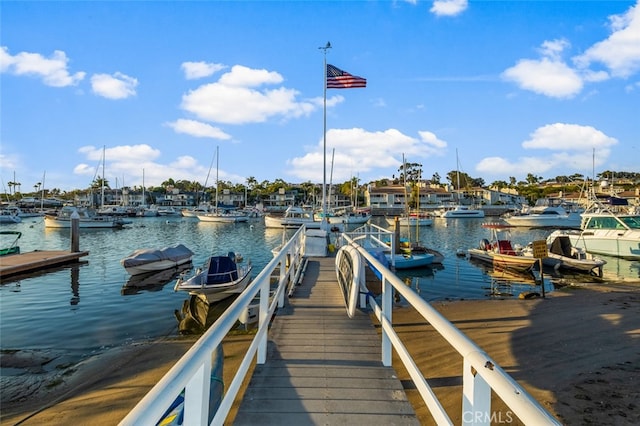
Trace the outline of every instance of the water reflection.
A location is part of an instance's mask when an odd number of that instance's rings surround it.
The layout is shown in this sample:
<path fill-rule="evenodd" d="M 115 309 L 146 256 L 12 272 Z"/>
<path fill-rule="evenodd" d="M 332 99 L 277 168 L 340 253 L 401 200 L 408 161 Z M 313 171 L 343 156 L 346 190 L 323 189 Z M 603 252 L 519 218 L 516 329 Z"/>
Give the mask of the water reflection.
<path fill-rule="evenodd" d="M 157 291 L 161 291 L 166 284 L 175 281 L 179 276 L 188 272 L 193 266 L 191 262 L 189 262 L 176 267 L 158 271 L 135 275 L 132 275 L 123 286 L 121 290 L 121 295 L 134 295 L 144 291 L 152 292 Z"/>
<path fill-rule="evenodd" d="M 69 303 L 73 306 L 78 305 L 80 300 L 79 291 L 79 268 L 76 264 L 70 268 L 71 278 L 71 288 L 72 296 Z"/>
<path fill-rule="evenodd" d="M 175 310 L 174 315 L 178 322 L 178 327 L 180 334 L 201 334 L 220 317 L 236 298 L 233 296 L 211 304 L 203 296 L 190 294 L 189 299 L 183 301 L 181 310 Z"/>

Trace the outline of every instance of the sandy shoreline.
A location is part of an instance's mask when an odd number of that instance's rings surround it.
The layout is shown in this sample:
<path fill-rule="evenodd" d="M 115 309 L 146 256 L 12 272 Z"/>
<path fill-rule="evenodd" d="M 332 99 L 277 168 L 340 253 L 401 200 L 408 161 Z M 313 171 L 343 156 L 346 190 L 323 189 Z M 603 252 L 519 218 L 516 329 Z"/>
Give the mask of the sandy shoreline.
<path fill-rule="evenodd" d="M 522 300 L 489 300 L 433 302 L 433 306 L 472 339 L 544 406 L 566 424 L 640 424 L 640 284 L 589 285 L 556 290 L 546 299 Z M 76 364 L 65 365 L 56 371 L 31 373 L 16 380 L 2 377 L 2 416 L 0 424 L 49 425 L 77 424 L 116 425 L 188 349 L 196 339 L 192 335 L 116 348 Z M 460 380 L 462 360 L 428 324 L 410 308 L 394 309 L 394 325 L 456 425 L 461 422 Z M 232 335 L 225 340 L 225 382 L 229 382 L 252 335 Z M 423 424 L 433 423 L 400 363 L 394 359 L 394 365 Z M 519 424 L 494 397 L 493 410 L 504 420 Z M 17 400 L 8 402 L 9 395 Z"/>

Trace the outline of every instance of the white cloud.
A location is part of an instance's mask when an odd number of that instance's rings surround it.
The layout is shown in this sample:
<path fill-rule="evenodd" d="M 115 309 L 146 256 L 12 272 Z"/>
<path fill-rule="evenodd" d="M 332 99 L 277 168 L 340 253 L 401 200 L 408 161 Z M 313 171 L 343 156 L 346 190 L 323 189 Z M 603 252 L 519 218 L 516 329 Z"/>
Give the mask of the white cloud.
<path fill-rule="evenodd" d="M 76 85 L 85 77 L 86 73 L 82 72 L 78 72 L 74 74 L 70 74 L 67 68 L 69 59 L 66 56 L 65 52 L 57 50 L 52 54 L 50 58 L 45 58 L 40 53 L 21 52 L 14 56 L 10 55 L 8 48 L 3 46 L 0 50 L 0 71 L 9 73 L 20 76 L 33 76 L 41 78 L 44 84 L 54 87 L 63 87 Z"/>
<path fill-rule="evenodd" d="M 200 137 L 224 140 L 231 139 L 231 136 L 226 133 L 219 128 L 195 120 L 183 119 L 179 119 L 174 122 L 169 122 L 164 124 L 174 129 L 175 133 L 187 134 L 196 137 Z"/>
<path fill-rule="evenodd" d="M 564 39 L 558 39 L 554 40 L 550 40 L 544 41 L 540 49 L 539 49 L 542 56 L 552 59 L 555 61 L 561 60 L 561 55 L 564 50 L 570 47 L 570 43 Z"/>
<path fill-rule="evenodd" d="M 528 90 L 551 97 L 560 98 L 569 98 L 574 96 L 582 90 L 583 86 L 583 82 L 581 76 L 574 70 L 559 59 L 560 52 L 562 48 L 566 47 L 565 43 L 554 41 L 554 42 L 544 42 L 542 50 L 547 56 L 539 60 L 524 59 L 519 61 L 516 65 L 504 71 L 502 77 L 507 80 L 512 81 L 522 88 Z"/>
<path fill-rule="evenodd" d="M 636 90 L 640 89 L 640 81 L 638 82 L 632 83 L 625 86 L 625 91 L 628 93 L 632 92 Z"/>
<path fill-rule="evenodd" d="M 138 84 L 137 79 L 128 76 L 119 72 L 117 72 L 112 75 L 104 74 L 94 74 L 91 78 L 92 89 L 95 94 L 110 99 L 124 99 L 136 95 L 136 88 Z"/>
<path fill-rule="evenodd" d="M 632 7 L 623 15 L 614 15 L 609 17 L 612 34 L 606 39 L 595 44 L 586 50 L 585 53 L 574 58 L 575 63 L 582 68 L 586 68 L 593 64 L 598 62 L 604 64 L 610 71 L 613 76 L 625 78 L 630 76 L 640 70 L 640 0 L 636 5 Z"/>
<path fill-rule="evenodd" d="M 581 151 L 585 150 L 589 151 L 593 148 L 605 148 L 616 144 L 617 140 L 590 126 L 585 126 L 573 124 L 559 123 L 546 125 L 537 129 L 530 135 L 530 139 L 522 143 L 523 148 L 528 149 L 572 150 Z"/>
<path fill-rule="evenodd" d="M 105 161 L 115 161 L 126 160 L 135 162 L 139 162 L 154 159 L 160 157 L 160 151 L 146 144 L 140 144 L 138 145 L 124 145 L 106 148 L 91 146 L 93 145 L 84 146 L 79 148 L 78 152 L 85 155 L 88 160 L 97 161 L 102 161 L 104 155 Z"/>
<path fill-rule="evenodd" d="M 447 147 L 447 142 L 439 139 L 433 132 L 427 131 L 419 131 L 418 133 L 420 136 L 422 141 L 436 149 L 443 149 Z"/>
<path fill-rule="evenodd" d="M 497 175 L 501 176 L 508 175 L 521 176 L 526 173 L 541 174 L 551 169 L 552 165 L 543 159 L 532 157 L 521 157 L 514 161 L 509 160 L 501 157 L 488 157 L 481 160 L 476 166 L 475 170 L 486 175 Z"/>
<path fill-rule="evenodd" d="M 105 167 L 104 176 L 111 187 L 120 186 L 142 186 L 144 173 L 144 186 L 157 186 L 167 179 L 197 181 L 204 184 L 203 177 L 209 175 L 209 164 L 205 165 L 199 163 L 197 159 L 188 155 L 180 156 L 164 164 L 157 161 L 161 158 L 161 152 L 144 143 L 137 145 L 125 145 L 106 148 L 105 153 Z M 92 146 L 84 146 L 77 151 L 86 157 L 87 162 L 78 164 L 74 168 L 74 174 L 86 177 L 86 186 L 89 186 L 94 176 L 103 175 L 102 164 L 103 148 Z M 220 179 L 235 182 L 244 182 L 244 177 L 220 169 L 219 174 Z M 210 179 L 208 185 L 213 184 Z M 126 176 L 126 182 L 122 181 Z"/>
<path fill-rule="evenodd" d="M 271 90 L 261 86 L 279 84 L 284 80 L 278 73 L 265 70 L 257 70 L 237 65 L 228 72 L 222 75 L 218 82 L 203 85 L 183 95 L 181 108 L 202 120 L 221 123 L 236 124 L 254 123 L 263 122 L 272 117 L 287 118 L 306 116 L 318 108 L 318 103 L 314 100 L 301 101 L 297 99 L 299 92 L 285 87 L 277 87 Z M 341 98 L 334 98 L 332 102 L 339 102 Z"/>
<path fill-rule="evenodd" d="M 9 170 L 15 170 L 20 163 L 19 158 L 16 154 L 8 154 L 0 153 L 0 169 Z"/>
<path fill-rule="evenodd" d="M 77 175 L 88 176 L 92 176 L 94 175 L 96 171 L 96 167 L 83 163 L 76 165 L 73 170 L 73 173 Z M 89 186 L 89 183 L 86 185 Z"/>
<path fill-rule="evenodd" d="M 609 17 L 612 34 L 606 39 L 601 41 L 586 49 L 584 53 L 572 58 L 574 67 L 569 66 L 562 58 L 562 53 L 570 47 L 570 43 L 563 39 L 544 41 L 539 50 L 542 59 L 523 59 L 518 61 L 516 65 L 504 71 L 502 77 L 506 80 L 515 82 L 520 88 L 551 97 L 560 98 L 570 98 L 581 92 L 585 82 L 592 83 L 602 82 L 613 77 L 627 78 L 640 71 L 640 0 L 623 15 L 614 15 Z M 609 71 L 589 68 L 597 63 L 602 63 Z"/>
<path fill-rule="evenodd" d="M 253 69 L 239 65 L 232 66 L 231 72 L 223 74 L 218 82 L 226 86 L 249 87 L 258 87 L 264 84 L 278 84 L 282 82 L 283 78 L 279 73 L 262 69 Z"/>
<path fill-rule="evenodd" d="M 609 158 L 611 146 L 619 143 L 616 139 L 591 126 L 561 123 L 555 123 L 540 127 L 530 134 L 530 138 L 522 143 L 522 148 L 529 149 L 548 150 L 547 155 L 521 157 L 515 160 L 511 160 L 500 157 L 488 157 L 481 160 L 476 167 L 476 171 L 490 175 L 521 175 L 525 173 L 541 174 L 557 168 L 564 174 L 569 170 L 588 172 L 594 167 L 593 150 L 596 150 L 595 166 L 602 164 Z"/>
<path fill-rule="evenodd" d="M 454 16 L 459 14 L 463 12 L 467 9 L 468 5 L 468 0 L 435 0 L 430 10 L 434 14 L 438 16 Z"/>
<path fill-rule="evenodd" d="M 446 142 L 439 140 L 435 134 L 427 131 L 419 131 L 420 139 L 408 136 L 395 129 L 388 129 L 384 131 L 372 132 L 359 128 L 350 129 L 332 129 L 327 132 L 327 179 L 329 179 L 329 171 L 332 151 L 335 147 L 335 154 L 333 170 L 333 182 L 339 182 L 349 179 L 357 173 L 364 173 L 376 169 L 390 169 L 395 170 L 402 162 L 403 153 L 411 162 L 417 162 L 432 155 L 439 155 L 446 146 Z M 292 167 L 290 174 L 303 181 L 308 180 L 316 182 L 322 181 L 323 153 L 324 140 L 320 140 L 316 146 L 311 147 L 306 155 L 288 160 L 288 164 Z"/>
<path fill-rule="evenodd" d="M 201 62 L 184 62 L 181 67 L 185 74 L 185 78 L 191 80 L 210 76 L 217 72 L 226 68 L 226 66 L 222 64 L 210 63 L 199 61 Z"/>

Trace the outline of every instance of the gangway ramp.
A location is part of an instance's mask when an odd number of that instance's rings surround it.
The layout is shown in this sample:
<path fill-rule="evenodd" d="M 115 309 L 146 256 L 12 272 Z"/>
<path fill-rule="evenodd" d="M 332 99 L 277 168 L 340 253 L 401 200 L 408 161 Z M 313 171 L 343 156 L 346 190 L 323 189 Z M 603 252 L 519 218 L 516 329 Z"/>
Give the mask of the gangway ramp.
<path fill-rule="evenodd" d="M 284 308 L 279 310 L 272 325 L 266 363 L 256 366 L 233 424 L 238 425 L 360 424 L 419 425 L 416 415 L 392 367 L 382 366 L 380 338 L 367 314 L 358 310 L 351 320 L 347 315 L 343 297 L 336 279 L 335 257 L 309 259 L 304 279 Z"/>

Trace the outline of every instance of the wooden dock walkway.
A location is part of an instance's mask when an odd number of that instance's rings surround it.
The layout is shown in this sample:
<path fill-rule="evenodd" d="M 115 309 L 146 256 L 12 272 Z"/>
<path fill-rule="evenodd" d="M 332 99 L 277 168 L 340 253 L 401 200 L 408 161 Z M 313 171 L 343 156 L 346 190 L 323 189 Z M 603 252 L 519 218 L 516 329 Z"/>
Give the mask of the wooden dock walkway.
<path fill-rule="evenodd" d="M 284 308 L 279 310 L 272 325 L 266 364 L 256 366 L 233 425 L 326 425 L 330 424 L 371 425 L 420 425 L 393 368 L 383 366 L 381 360 L 381 340 L 368 315 L 360 310 L 352 320 L 347 315 L 343 297 L 337 282 L 333 257 L 309 259 L 304 279 Z"/>
<path fill-rule="evenodd" d="M 85 251 L 75 252 L 66 250 L 48 251 L 37 251 L 28 252 L 0 257 L 0 279 L 4 279 L 11 276 L 36 272 L 63 265 L 78 262 L 81 257 L 87 256 L 90 253 Z"/>

